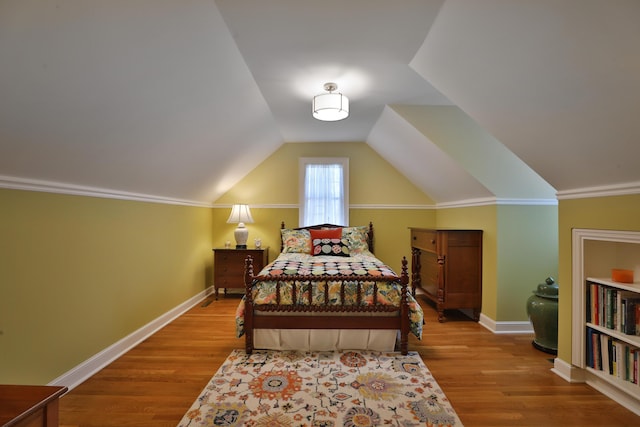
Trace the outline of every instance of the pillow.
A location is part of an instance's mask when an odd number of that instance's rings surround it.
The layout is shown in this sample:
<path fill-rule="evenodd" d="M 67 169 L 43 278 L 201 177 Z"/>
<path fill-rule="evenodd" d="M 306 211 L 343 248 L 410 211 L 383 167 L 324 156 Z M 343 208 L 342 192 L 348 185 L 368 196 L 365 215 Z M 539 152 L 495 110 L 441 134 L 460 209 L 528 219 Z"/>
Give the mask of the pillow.
<path fill-rule="evenodd" d="M 350 257 L 349 247 L 342 240 L 342 228 L 334 228 L 332 229 L 310 230 L 310 234 L 312 247 L 312 255 L 316 256 L 325 255 Z"/>
<path fill-rule="evenodd" d="M 365 252 L 369 252 L 368 239 L 368 226 L 358 226 L 356 227 L 346 227 L 342 228 L 342 237 L 348 246 L 351 254 L 356 254 Z"/>
<path fill-rule="evenodd" d="M 311 238 L 308 230 L 281 229 L 281 232 L 283 247 L 282 253 L 302 253 L 311 254 Z"/>

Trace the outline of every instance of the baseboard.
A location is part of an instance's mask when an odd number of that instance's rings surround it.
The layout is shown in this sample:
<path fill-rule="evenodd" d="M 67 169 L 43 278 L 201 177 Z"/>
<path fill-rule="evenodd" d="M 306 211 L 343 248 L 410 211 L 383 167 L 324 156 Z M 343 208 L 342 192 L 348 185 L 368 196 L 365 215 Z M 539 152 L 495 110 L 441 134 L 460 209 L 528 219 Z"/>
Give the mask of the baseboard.
<path fill-rule="evenodd" d="M 71 390 L 144 340 L 206 298 L 214 292 L 213 287 L 209 287 L 183 303 L 174 308 L 127 336 L 81 363 L 75 367 L 52 381 L 47 385 L 60 386 L 65 386 Z"/>
<path fill-rule="evenodd" d="M 478 323 L 495 334 L 527 334 L 534 333 L 532 325 L 530 321 L 508 321 L 498 322 L 481 313 Z"/>
<path fill-rule="evenodd" d="M 605 380 L 589 372 L 585 372 L 585 382 L 590 386 L 598 391 L 636 414 L 640 416 L 640 400 L 635 392 L 633 394 L 629 394 Z"/>
<path fill-rule="evenodd" d="M 554 360 L 554 366 L 551 370 L 557 375 L 569 382 L 574 383 L 580 383 L 585 382 L 584 371 L 561 359 L 556 357 Z"/>

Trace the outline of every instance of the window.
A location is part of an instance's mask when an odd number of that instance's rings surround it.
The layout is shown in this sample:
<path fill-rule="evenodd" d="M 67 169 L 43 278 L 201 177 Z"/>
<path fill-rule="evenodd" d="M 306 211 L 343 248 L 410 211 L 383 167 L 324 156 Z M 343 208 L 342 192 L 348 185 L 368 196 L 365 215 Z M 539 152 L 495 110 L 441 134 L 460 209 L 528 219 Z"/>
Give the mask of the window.
<path fill-rule="evenodd" d="M 348 158 L 301 158 L 299 163 L 300 175 L 300 213 L 299 221 L 302 226 L 306 226 L 325 223 L 330 223 L 344 226 L 348 225 Z"/>

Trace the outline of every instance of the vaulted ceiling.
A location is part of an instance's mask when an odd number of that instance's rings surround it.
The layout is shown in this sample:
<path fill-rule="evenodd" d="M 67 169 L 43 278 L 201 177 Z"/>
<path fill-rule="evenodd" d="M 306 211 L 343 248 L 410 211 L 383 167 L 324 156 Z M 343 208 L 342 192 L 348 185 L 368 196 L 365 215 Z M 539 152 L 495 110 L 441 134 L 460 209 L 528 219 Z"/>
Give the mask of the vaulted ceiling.
<path fill-rule="evenodd" d="M 636 192 L 640 182 L 640 119 L 640 3 L 635 0 L 401 0 L 362 0 L 310 2 L 293 0 L 153 0 L 88 2 L 80 0 L 0 0 L 0 186 L 162 199 L 209 205 L 285 142 L 365 141 L 440 205 L 484 199 L 553 199 L 557 193 L 616 188 Z M 328 124 L 311 118 L 311 100 L 331 80 L 352 101 L 350 118 Z"/>

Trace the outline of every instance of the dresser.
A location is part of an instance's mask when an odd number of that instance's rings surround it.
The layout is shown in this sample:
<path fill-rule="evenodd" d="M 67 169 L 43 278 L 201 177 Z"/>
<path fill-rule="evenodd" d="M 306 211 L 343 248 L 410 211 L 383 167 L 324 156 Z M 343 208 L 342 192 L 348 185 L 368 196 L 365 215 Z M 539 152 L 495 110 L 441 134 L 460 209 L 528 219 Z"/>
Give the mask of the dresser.
<path fill-rule="evenodd" d="M 244 269 L 247 256 L 251 256 L 253 260 L 253 266 L 254 274 L 257 274 L 264 266 L 268 264 L 268 247 L 257 249 L 237 249 L 217 248 L 213 249 L 214 255 L 214 280 L 215 298 L 218 299 L 218 292 L 220 288 L 224 288 L 226 294 L 227 289 L 234 288 L 245 289 L 244 278 Z"/>
<path fill-rule="evenodd" d="M 67 391 L 67 387 L 59 386 L 5 385 L 0 385 L 0 425 L 4 427 L 55 427 L 59 425 L 59 398 Z"/>
<path fill-rule="evenodd" d="M 482 298 L 482 230 L 433 229 L 419 228 L 410 228 L 412 256 L 411 267 L 411 281 L 412 291 L 415 296 L 417 289 L 421 289 L 429 300 L 434 301 L 438 314 L 438 321 L 443 322 L 445 318 L 444 311 L 450 309 L 464 309 L 471 310 L 473 319 L 477 321 L 480 317 Z"/>

